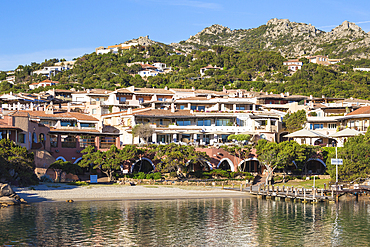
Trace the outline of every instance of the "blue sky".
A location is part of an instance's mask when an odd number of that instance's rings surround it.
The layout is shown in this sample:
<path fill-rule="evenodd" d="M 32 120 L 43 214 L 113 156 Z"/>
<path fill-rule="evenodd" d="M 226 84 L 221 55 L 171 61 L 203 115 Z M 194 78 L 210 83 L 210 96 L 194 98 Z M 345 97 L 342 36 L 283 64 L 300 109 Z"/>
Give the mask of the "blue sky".
<path fill-rule="evenodd" d="M 213 24 L 219 24 L 234 29 L 244 29 L 257 27 L 264 24 L 271 18 L 285 18 L 295 22 L 310 23 L 321 30 L 328 31 L 339 25 L 345 20 L 356 23 L 366 32 L 370 32 L 370 1 L 366 0 L 349 1 L 345 0 L 312 0 L 308 1 L 286 0 L 282 1 L 270 0 L 251 1 L 247 0 L 224 1 L 194 0 L 109 0 L 102 1 L 90 0 L 70 0 L 58 1 L 42 0 L 32 1 L 20 0 L 18 1 L 2 1 L 2 12 L 0 16 L 0 28 L 1 32 L 0 45 L 0 70 L 13 70 L 20 64 L 24 65 L 33 62 L 41 62 L 45 59 L 56 58 L 65 58 L 69 60 L 87 53 L 93 52 L 96 47 L 117 44 L 133 38 L 148 35 L 153 40 L 166 43 L 177 42 L 187 39 L 204 28 Z"/>

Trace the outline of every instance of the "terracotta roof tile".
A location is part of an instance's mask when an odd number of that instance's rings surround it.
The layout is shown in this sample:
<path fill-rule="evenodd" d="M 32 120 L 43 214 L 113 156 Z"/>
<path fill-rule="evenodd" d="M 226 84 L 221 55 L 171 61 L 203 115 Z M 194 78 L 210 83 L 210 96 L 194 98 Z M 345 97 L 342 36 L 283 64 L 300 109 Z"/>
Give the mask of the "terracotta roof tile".
<path fill-rule="evenodd" d="M 175 112 L 171 112 L 171 110 L 153 109 L 151 109 L 151 110 L 143 112 L 134 113 L 135 116 L 155 116 L 159 117 L 174 116 L 193 116 L 193 114 L 189 111 L 191 110 L 176 110 Z"/>
<path fill-rule="evenodd" d="M 25 117 L 29 116 L 39 118 L 46 118 L 65 119 L 73 119 L 85 121 L 98 121 L 98 119 L 94 117 L 82 113 L 74 112 L 54 112 L 54 114 L 47 114 L 43 111 L 18 111 L 12 115 L 14 116 L 18 116 Z"/>
<path fill-rule="evenodd" d="M 362 114 L 370 114 L 370 106 L 366 106 L 362 107 L 346 115 L 347 116 L 357 115 Z"/>

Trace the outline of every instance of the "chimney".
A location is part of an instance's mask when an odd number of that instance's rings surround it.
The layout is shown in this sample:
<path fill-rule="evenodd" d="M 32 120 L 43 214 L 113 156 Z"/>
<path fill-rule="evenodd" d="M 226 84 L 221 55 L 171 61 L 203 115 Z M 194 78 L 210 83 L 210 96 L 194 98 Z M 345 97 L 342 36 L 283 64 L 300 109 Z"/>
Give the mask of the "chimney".
<path fill-rule="evenodd" d="M 128 108 L 127 111 L 128 114 L 132 114 L 132 108 Z"/>
<path fill-rule="evenodd" d="M 290 96 L 290 93 L 288 92 L 285 93 L 287 94 L 285 95 Z"/>
<path fill-rule="evenodd" d="M 207 99 L 211 99 L 212 97 L 209 93 L 207 96 Z"/>
<path fill-rule="evenodd" d="M 192 87 L 192 91 L 195 91 L 195 87 Z"/>
<path fill-rule="evenodd" d="M 322 98 L 325 98 L 325 95 L 322 95 Z"/>
<path fill-rule="evenodd" d="M 227 93 L 227 91 L 225 86 L 223 86 L 223 92 L 226 93 Z"/>
<path fill-rule="evenodd" d="M 280 96 L 283 97 L 285 96 L 284 93 L 281 93 Z"/>
<path fill-rule="evenodd" d="M 174 113 L 175 111 L 175 107 L 174 103 L 171 103 L 171 112 Z"/>
<path fill-rule="evenodd" d="M 86 92 L 89 93 L 90 93 L 90 89 L 87 89 Z"/>
<path fill-rule="evenodd" d="M 70 112 L 70 109 L 71 105 L 69 101 L 67 104 L 67 112 Z"/>
<path fill-rule="evenodd" d="M 268 92 L 267 92 L 264 94 L 268 95 Z"/>
<path fill-rule="evenodd" d="M 166 87 L 163 89 L 168 90 L 168 86 L 164 86 Z"/>
<path fill-rule="evenodd" d="M 310 99 L 313 99 L 313 95 L 310 95 Z"/>

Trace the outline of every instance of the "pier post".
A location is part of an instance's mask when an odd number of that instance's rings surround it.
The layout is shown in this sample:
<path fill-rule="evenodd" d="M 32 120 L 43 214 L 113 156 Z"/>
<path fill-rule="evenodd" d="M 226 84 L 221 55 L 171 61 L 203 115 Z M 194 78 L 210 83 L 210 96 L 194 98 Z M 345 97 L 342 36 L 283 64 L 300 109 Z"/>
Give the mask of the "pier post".
<path fill-rule="evenodd" d="M 323 196 L 323 189 L 321 189 L 321 196 Z"/>
<path fill-rule="evenodd" d="M 334 199 L 334 191 L 332 187 L 331 194 L 333 201 Z"/>
<path fill-rule="evenodd" d="M 224 189 L 224 182 L 222 182 L 222 189 Z"/>
<path fill-rule="evenodd" d="M 250 185 L 250 190 L 248 191 L 252 192 L 252 185 Z"/>
<path fill-rule="evenodd" d="M 313 199 L 315 199 L 316 195 L 316 188 L 313 188 L 313 192 L 312 190 L 313 194 Z"/>
<path fill-rule="evenodd" d="M 326 190 L 326 183 L 324 183 L 324 190 Z"/>
<path fill-rule="evenodd" d="M 307 203 L 306 196 L 306 189 L 304 188 L 302 189 L 303 191 L 304 200 L 302 201 L 303 203 Z"/>
<path fill-rule="evenodd" d="M 294 188 L 295 197 L 297 197 L 298 193 L 297 188 Z"/>
<path fill-rule="evenodd" d="M 243 191 L 243 184 L 240 184 L 240 191 Z"/>
<path fill-rule="evenodd" d="M 282 188 L 282 192 L 285 192 L 285 186 L 283 184 Z"/>
<path fill-rule="evenodd" d="M 232 188 L 234 188 L 234 183 L 232 183 Z"/>
<path fill-rule="evenodd" d="M 272 185 L 272 192 L 274 192 L 274 185 Z"/>
<path fill-rule="evenodd" d="M 276 193 L 279 193 L 279 186 L 277 186 L 276 189 Z"/>
<path fill-rule="evenodd" d="M 289 192 L 289 187 L 287 187 L 286 194 L 286 198 L 288 196 Z"/>

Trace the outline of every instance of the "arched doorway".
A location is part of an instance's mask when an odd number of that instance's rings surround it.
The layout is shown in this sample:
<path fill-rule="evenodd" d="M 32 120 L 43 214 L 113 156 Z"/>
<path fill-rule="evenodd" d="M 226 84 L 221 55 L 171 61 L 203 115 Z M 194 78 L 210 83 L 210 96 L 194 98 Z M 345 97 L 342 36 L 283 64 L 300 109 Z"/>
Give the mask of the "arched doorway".
<path fill-rule="evenodd" d="M 187 170 L 188 172 L 203 171 L 211 171 L 213 168 L 210 162 L 206 160 L 201 160 L 194 163 L 188 162 L 187 165 Z"/>
<path fill-rule="evenodd" d="M 260 174 L 261 172 L 261 165 L 259 161 L 255 158 L 251 158 L 249 159 L 243 160 L 238 166 L 240 171 L 245 172 L 251 172 Z"/>
<path fill-rule="evenodd" d="M 223 158 L 222 161 L 221 159 L 217 167 L 217 168 L 223 170 L 231 170 L 233 173 L 235 170 L 234 165 L 232 161 L 231 160 L 227 158 Z"/>
<path fill-rule="evenodd" d="M 140 158 L 142 159 L 137 160 L 133 166 L 131 168 L 131 173 L 140 172 L 148 173 L 154 170 L 155 168 L 154 164 L 153 163 L 150 159 L 144 158 Z"/>
<path fill-rule="evenodd" d="M 304 173 L 307 174 L 322 174 L 325 172 L 326 168 L 326 164 L 320 159 L 317 159 L 312 158 L 308 159 L 305 165 L 304 169 Z"/>

